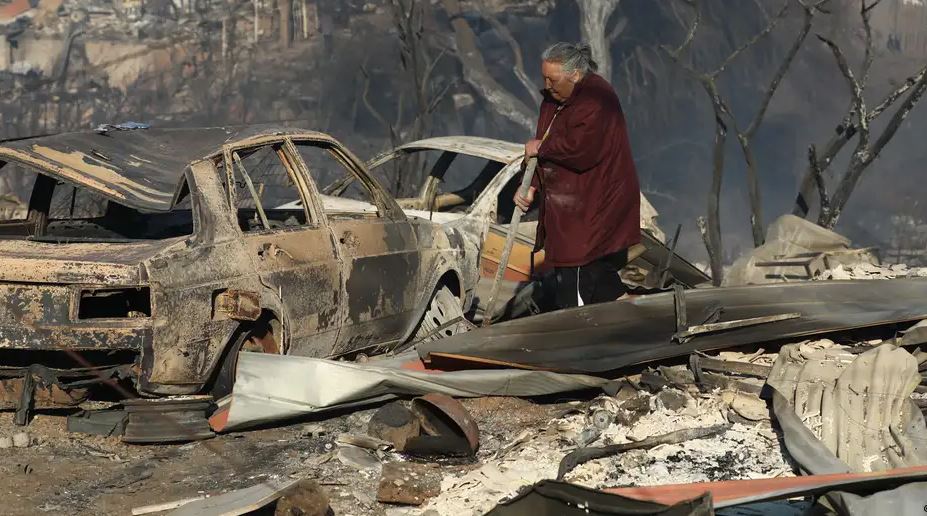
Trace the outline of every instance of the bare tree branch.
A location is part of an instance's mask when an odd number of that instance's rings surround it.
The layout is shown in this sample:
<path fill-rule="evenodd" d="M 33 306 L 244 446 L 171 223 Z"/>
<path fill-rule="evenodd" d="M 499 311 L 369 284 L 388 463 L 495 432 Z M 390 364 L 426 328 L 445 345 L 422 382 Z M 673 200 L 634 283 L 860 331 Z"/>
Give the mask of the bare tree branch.
<path fill-rule="evenodd" d="M 876 140 L 872 148 L 869 159 L 870 163 L 876 159 L 884 147 L 891 139 L 895 134 L 916 104 L 920 101 L 927 89 L 927 76 L 922 72 L 918 81 L 913 87 L 911 92 L 895 113 L 884 130 Z"/>
<path fill-rule="evenodd" d="M 761 39 L 771 33 L 782 19 L 786 16 L 791 5 L 791 0 L 788 0 L 771 21 L 767 24 L 765 28 L 731 52 L 723 62 L 709 75 L 716 76 L 723 72 L 742 52 L 756 44 Z"/>
<path fill-rule="evenodd" d="M 616 41 L 628 26 L 629 22 L 627 17 L 621 16 L 623 17 L 619 17 L 612 29 L 609 33 L 607 38 L 610 43 Z"/>
<path fill-rule="evenodd" d="M 715 268 L 713 264 L 722 262 L 721 257 L 716 254 L 716 250 L 712 247 L 712 243 L 709 234 L 708 223 L 705 217 L 699 216 L 696 220 L 697 226 L 708 254 L 710 267 L 711 267 L 712 276 L 714 275 Z M 720 285 L 720 281 L 716 281 L 713 276 L 712 279 L 714 285 Z"/>
<path fill-rule="evenodd" d="M 802 27 L 766 89 L 757 110 L 745 131 L 741 130 L 735 116 L 728 109 L 718 110 L 717 106 L 724 107 L 724 103 L 717 89 L 715 80 L 738 56 L 772 32 L 775 28 L 788 14 L 793 0 L 787 0 L 770 20 L 767 15 L 767 25 L 744 43 L 735 48 L 722 62 L 717 69 L 707 72 L 699 72 L 680 60 L 684 51 L 690 47 L 697 31 L 690 28 L 685 41 L 675 49 L 663 47 L 664 52 L 695 79 L 700 82 L 712 98 L 712 103 L 716 108 L 716 127 L 719 121 L 718 113 L 728 117 L 735 132 L 745 160 L 749 199 L 751 210 L 750 224 L 755 247 L 763 244 L 765 237 L 765 226 L 763 216 L 758 167 L 752 148 L 752 140 L 760 127 L 774 95 L 810 32 L 814 16 L 821 6 L 830 0 L 818 0 L 811 4 L 804 3 L 800 0 L 795 0 L 803 10 L 804 16 Z M 721 231 L 715 226 L 713 218 L 708 217 L 709 236 L 714 230 Z M 694 27 L 699 18 L 698 6 L 693 2 L 686 3 L 696 9 Z"/>
<path fill-rule="evenodd" d="M 882 0 L 877 0 L 872 4 L 867 6 L 865 0 L 860 0 L 860 12 L 863 23 L 865 38 L 865 51 L 861 74 L 860 82 L 864 85 L 868 84 L 869 75 L 874 58 L 871 22 L 870 15 L 871 10 L 879 4 Z"/>
<path fill-rule="evenodd" d="M 542 97 L 540 93 L 540 89 L 530 78 L 526 73 L 523 58 L 521 47 L 504 24 L 500 23 L 495 16 L 488 14 L 488 10 L 484 9 L 487 14 L 482 15 L 489 23 L 500 37 L 507 42 L 514 57 L 513 73 L 525 89 L 535 104 L 539 106 L 542 101 Z"/>
<path fill-rule="evenodd" d="M 864 95 L 870 68 L 873 60 L 872 35 L 870 20 L 871 12 L 882 0 L 877 0 L 868 5 L 865 0 L 860 0 L 860 16 L 864 27 L 866 49 L 859 82 L 854 78 L 843 54 L 833 42 L 821 38 L 832 50 L 842 73 L 850 85 L 853 95 L 852 119 L 856 119 L 856 126 L 843 137 L 848 140 L 858 133 L 858 141 L 847 168 L 830 201 L 830 207 L 822 206 L 819 222 L 824 227 L 833 228 L 863 174 L 879 155 L 889 141 L 893 138 L 904 121 L 922 97 L 927 87 L 927 67 L 916 74 L 904 84 L 889 94 L 871 113 L 867 111 Z M 906 97 L 874 144 L 870 146 L 870 130 L 869 123 L 906 93 Z M 811 172 L 816 175 L 821 173 L 821 161 L 817 160 Z M 804 184 L 799 196 L 799 201 L 803 200 L 802 196 L 805 192 Z"/>
<path fill-rule="evenodd" d="M 917 83 L 922 80 L 927 72 L 927 65 L 916 74 L 906 79 L 903 84 L 887 95 L 883 101 L 869 112 L 869 121 L 873 120 L 900 98 Z"/>
<path fill-rule="evenodd" d="M 879 155 L 889 141 L 893 138 L 904 121 L 923 96 L 927 87 L 927 76 L 922 76 L 920 80 L 913 86 L 908 96 L 898 108 L 886 127 L 876 140 L 872 147 L 854 154 L 848 169 L 831 198 L 831 208 L 826 218 L 822 217 L 820 219 L 824 227 L 832 228 L 836 223 L 842 211 L 852 194 L 862 175 Z"/>
<path fill-rule="evenodd" d="M 723 276 L 723 247 L 720 223 L 720 200 L 724 168 L 727 128 L 724 121 L 727 111 L 712 79 L 703 83 L 706 92 L 711 99 L 715 117 L 715 140 L 713 154 L 713 165 L 712 182 L 708 198 L 707 225 L 707 241 L 710 246 L 708 250 L 711 261 L 712 279 L 715 286 L 720 286 Z"/>
<path fill-rule="evenodd" d="M 819 225 L 829 218 L 831 210 L 824 178 L 815 146 L 813 144 L 809 146 L 808 155 L 809 167 L 811 171 L 819 193 L 820 210 Z"/>
<path fill-rule="evenodd" d="M 835 60 L 840 71 L 849 86 L 853 100 L 853 106 L 852 110 L 858 120 L 863 120 L 868 123 L 868 118 L 864 115 L 865 111 L 865 101 L 863 96 L 864 90 L 863 85 L 856 79 L 855 75 L 849 65 L 845 55 L 838 45 L 831 40 L 819 34 L 818 33 L 817 38 L 828 46 L 834 56 Z M 865 128 L 857 126 L 858 129 L 865 130 Z"/>
<path fill-rule="evenodd" d="M 373 106 L 369 99 L 370 79 L 370 75 L 366 68 L 366 65 L 362 65 L 360 69 L 364 79 L 364 84 L 361 98 L 364 105 L 368 111 L 389 133 L 392 147 L 398 146 L 401 142 L 393 124 L 387 121 L 385 117 Z"/>
<path fill-rule="evenodd" d="M 813 22 L 815 7 L 828 1 L 824 0 L 810 7 L 800 3 L 802 5 L 804 12 L 802 29 L 800 31 L 772 79 L 760 104 L 760 107 L 744 134 L 748 141 L 753 138 L 764 118 L 773 97 L 795 58 L 810 32 Z"/>
<path fill-rule="evenodd" d="M 701 19 L 701 12 L 697 3 L 696 0 L 680 0 L 688 5 L 694 12 L 694 17 L 686 36 L 682 43 L 676 49 L 671 49 L 668 47 L 663 47 L 666 52 L 672 57 L 674 61 L 678 61 L 687 51 L 691 45 L 696 35 Z"/>
<path fill-rule="evenodd" d="M 535 124 L 535 113 L 519 99 L 504 88 L 489 73 L 482 55 L 477 45 L 475 34 L 462 14 L 459 0 L 441 0 L 454 31 L 457 48 L 457 57 L 461 63 L 465 81 L 489 103 L 499 114 L 528 131 L 533 131 Z"/>

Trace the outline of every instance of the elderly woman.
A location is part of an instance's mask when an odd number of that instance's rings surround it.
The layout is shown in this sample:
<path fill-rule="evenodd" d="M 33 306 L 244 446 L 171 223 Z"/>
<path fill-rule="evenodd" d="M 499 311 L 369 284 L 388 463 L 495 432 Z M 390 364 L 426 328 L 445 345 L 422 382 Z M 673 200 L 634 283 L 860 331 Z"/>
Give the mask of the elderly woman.
<path fill-rule="evenodd" d="M 594 73 L 597 68 L 588 45 L 557 43 L 544 51 L 542 66 L 545 88 L 535 138 L 525 144 L 526 157 L 538 157 L 538 167 L 532 186 L 524 197 L 516 194 L 515 203 L 527 211 L 539 193 L 540 208 L 536 250 L 545 249 L 545 262 L 555 267 L 555 302 L 559 309 L 615 300 L 628 292 L 618 273 L 627 264 L 628 248 L 640 241 L 640 188 L 631 152 L 626 123 L 617 94 L 607 80 Z"/>

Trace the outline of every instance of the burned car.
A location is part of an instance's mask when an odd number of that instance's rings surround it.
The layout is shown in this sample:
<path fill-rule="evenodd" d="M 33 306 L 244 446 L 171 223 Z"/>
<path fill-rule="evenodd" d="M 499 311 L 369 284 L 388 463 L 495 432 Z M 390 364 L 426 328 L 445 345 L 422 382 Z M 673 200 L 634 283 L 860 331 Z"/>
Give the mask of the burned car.
<path fill-rule="evenodd" d="M 426 315 L 436 310 L 460 313 L 470 301 L 476 280 L 460 235 L 424 218 L 408 217 L 349 150 L 325 134 L 284 127 L 233 128 L 116 130 L 62 134 L 0 142 L 2 178 L 19 185 L 28 204 L 0 226 L 0 399 L 8 407 L 36 406 L 79 403 L 90 386 L 105 380 L 121 381 L 144 396 L 192 394 L 212 390 L 218 396 L 228 392 L 238 350 L 322 357 L 337 357 L 390 348 L 434 330 L 438 323 Z M 337 196 L 321 194 L 317 187 L 345 175 L 354 181 Z"/>
<path fill-rule="evenodd" d="M 415 156 L 427 172 L 415 197 L 396 199 L 408 214 L 437 221 L 457 230 L 464 236 L 469 252 L 479 254 L 480 274 L 484 281 L 479 282 L 475 316 L 480 318 L 479 303 L 484 300 L 497 269 L 515 205 L 512 199 L 520 181 L 523 159 L 523 144 L 478 137 L 452 136 L 432 138 L 408 143 L 374 158 L 367 163 L 372 174 L 381 174 L 395 166 L 411 172 L 403 161 Z M 711 279 L 702 271 L 674 252 L 675 244 L 664 244 L 665 236 L 656 222 L 657 212 L 642 193 L 641 198 L 641 215 L 642 243 L 629 250 L 629 266 L 621 273 L 627 283 L 646 289 L 662 289 L 674 282 L 688 287 L 704 284 Z M 515 244 L 503 277 L 509 281 L 508 294 L 513 294 L 513 289 L 548 270 L 545 265 L 543 251 L 533 253 L 537 222 L 528 213 L 517 229 Z M 335 193 L 347 186 L 348 179 L 330 189 Z"/>

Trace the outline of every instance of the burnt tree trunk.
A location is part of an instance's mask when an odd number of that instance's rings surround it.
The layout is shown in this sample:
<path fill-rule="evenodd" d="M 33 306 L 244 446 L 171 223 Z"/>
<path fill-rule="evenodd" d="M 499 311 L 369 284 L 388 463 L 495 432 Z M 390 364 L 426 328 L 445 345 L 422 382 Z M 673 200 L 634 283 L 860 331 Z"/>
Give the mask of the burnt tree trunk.
<path fill-rule="evenodd" d="M 611 66 L 610 39 L 607 33 L 607 25 L 611 16 L 622 0 L 576 0 L 580 11 L 580 27 L 582 40 L 590 45 L 593 58 L 598 63 L 598 73 L 611 83 Z"/>
<path fill-rule="evenodd" d="M 280 20 L 280 30 L 279 35 L 281 44 L 284 48 L 288 48 L 291 44 L 292 38 L 291 32 L 292 24 L 292 0 L 279 0 Z"/>

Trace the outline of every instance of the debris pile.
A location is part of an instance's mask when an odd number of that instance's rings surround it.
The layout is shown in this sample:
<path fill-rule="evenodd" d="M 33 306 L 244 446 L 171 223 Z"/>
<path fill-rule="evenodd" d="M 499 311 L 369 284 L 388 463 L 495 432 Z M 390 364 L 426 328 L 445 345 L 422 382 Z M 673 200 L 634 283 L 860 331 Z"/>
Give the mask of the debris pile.
<path fill-rule="evenodd" d="M 927 277 L 927 267 L 920 267 L 910 268 L 904 264 L 896 264 L 887 266 L 883 265 L 882 266 L 869 263 L 858 263 L 860 264 L 847 265 L 839 264 L 831 269 L 825 270 L 815 277 L 816 280 L 849 280 L 872 279 L 917 278 L 923 278 Z"/>
<path fill-rule="evenodd" d="M 881 262 L 877 248 L 852 249 L 850 239 L 794 215 L 783 215 L 768 226 L 765 243 L 735 261 L 725 275 L 722 285 L 727 286 L 809 280 L 818 278 L 831 269 L 842 266 L 877 265 Z"/>

